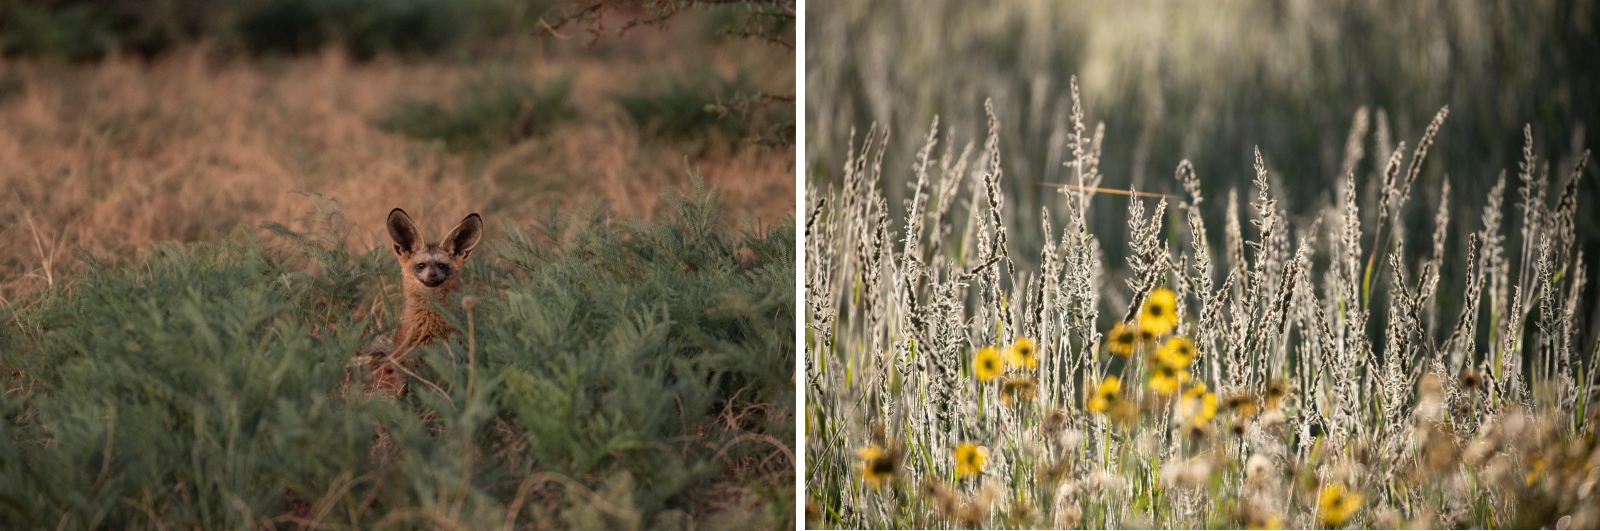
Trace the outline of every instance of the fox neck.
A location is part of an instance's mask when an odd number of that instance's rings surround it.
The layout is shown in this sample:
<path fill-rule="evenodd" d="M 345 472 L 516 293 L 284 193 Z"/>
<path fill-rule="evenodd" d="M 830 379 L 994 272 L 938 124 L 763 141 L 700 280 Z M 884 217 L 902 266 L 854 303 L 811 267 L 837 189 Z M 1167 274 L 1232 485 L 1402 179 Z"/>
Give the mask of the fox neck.
<path fill-rule="evenodd" d="M 404 283 L 405 301 L 402 312 L 400 326 L 396 333 L 395 344 L 397 348 L 410 347 L 432 343 L 434 339 L 444 336 L 454 331 L 445 320 L 434 308 L 435 304 L 442 305 L 446 303 L 449 295 L 461 290 L 463 286 L 459 277 L 450 279 L 435 287 L 427 287 L 414 278 L 408 277 Z"/>

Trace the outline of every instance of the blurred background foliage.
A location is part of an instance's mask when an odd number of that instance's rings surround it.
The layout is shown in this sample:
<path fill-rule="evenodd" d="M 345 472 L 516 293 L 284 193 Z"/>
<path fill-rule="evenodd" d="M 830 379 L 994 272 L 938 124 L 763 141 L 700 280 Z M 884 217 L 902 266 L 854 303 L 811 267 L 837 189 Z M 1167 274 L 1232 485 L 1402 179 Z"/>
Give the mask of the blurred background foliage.
<path fill-rule="evenodd" d="M 295 54 L 314 52 L 328 45 L 340 45 L 358 59 L 369 59 L 382 52 L 422 56 L 486 52 L 496 47 L 510 34 L 552 30 L 570 24 L 587 24 L 596 38 L 607 28 L 601 19 L 608 11 L 629 14 L 621 29 L 665 24 L 684 12 L 711 11 L 701 32 L 705 38 L 752 37 L 792 49 L 794 30 L 794 0 L 238 0 L 221 2 L 205 0 L 5 0 L 0 3 L 0 51 L 7 55 L 54 56 L 76 61 L 129 52 L 152 57 L 187 43 L 206 41 L 228 53 Z"/>
<path fill-rule="evenodd" d="M 245 56 L 267 58 L 312 54 L 334 46 L 360 62 L 386 54 L 415 59 L 480 60 L 508 56 L 508 43 L 520 36 L 561 36 L 561 28 L 580 27 L 597 43 L 601 37 L 645 26 L 663 27 L 689 13 L 700 40 L 717 41 L 731 38 L 771 44 L 792 51 L 795 3 L 791 0 L 249 0 L 220 2 L 197 0 L 0 0 L 0 56 L 53 58 L 82 63 L 130 53 L 150 59 L 190 44 L 205 43 L 217 57 Z M 641 93 L 616 96 L 630 117 L 655 134 L 681 139 L 714 129 L 731 136 L 784 145 L 793 144 L 793 91 L 767 91 L 748 81 L 746 73 L 725 79 L 708 67 L 682 80 L 655 73 L 640 79 Z M 460 99 L 466 109 L 454 115 L 405 101 L 386 125 L 416 138 L 442 140 L 453 150 L 508 144 L 502 121 L 519 122 L 510 128 L 547 127 L 527 120 L 528 112 L 517 105 L 535 92 L 503 77 L 484 83 Z M 571 116 L 559 79 L 538 98 L 541 106 L 554 106 L 554 122 Z M 509 131 L 513 140 L 532 131 Z"/>
<path fill-rule="evenodd" d="M 568 99 L 571 88 L 570 75 L 549 80 L 541 89 L 526 79 L 495 69 L 488 69 L 481 77 L 460 88 L 455 96 L 453 108 L 428 100 L 411 100 L 398 102 L 393 112 L 380 122 L 383 128 L 417 139 L 437 141 L 453 151 L 487 151 L 512 145 L 534 136 L 548 133 L 557 123 L 573 119 L 577 112 Z"/>
<path fill-rule="evenodd" d="M 531 223 L 554 201 L 564 208 L 603 200 L 608 216 L 656 219 L 659 191 L 685 184 L 685 166 L 692 166 L 729 199 L 729 218 L 760 226 L 793 215 L 794 120 L 794 0 L 0 0 L 0 156 L 0 306 L 24 299 L 40 287 L 69 281 L 83 265 L 73 252 L 80 247 L 108 258 L 129 259 L 151 241 L 218 241 L 236 226 L 275 220 L 294 226 L 309 210 L 296 192 L 319 193 L 346 207 L 360 237 L 382 236 L 382 218 L 390 208 L 479 213 L 489 218 Z"/>
<path fill-rule="evenodd" d="M 357 58 L 370 58 L 381 51 L 425 55 L 480 49 L 509 33 L 536 28 L 538 18 L 558 2 L 547 0 L 246 0 L 223 2 L 199 0 L 165 0 L 152 2 L 119 0 L 7 0 L 0 11 L 0 40 L 7 55 L 50 55 L 75 60 L 88 60 L 128 51 L 151 57 L 186 43 L 206 40 L 231 53 L 290 54 L 313 52 L 327 45 L 341 44 Z"/>
<path fill-rule="evenodd" d="M 616 93 L 611 96 L 634 123 L 651 138 L 679 140 L 703 135 L 709 131 L 720 131 L 726 136 L 731 136 L 759 124 L 793 123 L 793 106 L 766 106 L 753 112 L 749 109 L 734 110 L 751 95 L 760 93 L 748 72 L 742 71 L 730 78 L 724 77 L 711 68 L 699 68 L 683 78 L 661 75 L 643 77 L 639 82 L 639 91 L 634 93 Z M 791 134 L 778 137 L 793 142 Z"/>
<path fill-rule="evenodd" d="M 998 118 L 1012 257 L 1036 267 L 1043 240 L 1038 217 L 1042 205 L 1060 213 L 1063 197 L 1041 184 L 1066 182 L 1071 105 L 1069 79 L 1078 76 L 1090 131 L 1104 121 L 1103 186 L 1178 195 L 1183 191 L 1172 175 L 1180 160 L 1191 159 L 1203 185 L 1205 223 L 1221 228 L 1230 190 L 1238 189 L 1241 220 L 1253 195 L 1252 147 L 1260 146 L 1277 195 L 1300 235 L 1323 205 L 1332 204 L 1346 140 L 1358 107 L 1372 110 L 1373 126 L 1363 141 L 1366 155 L 1355 169 L 1366 231 L 1372 230 L 1382 159 L 1378 124 L 1387 124 L 1388 148 L 1403 140 L 1411 150 L 1440 106 L 1451 107 L 1403 215 L 1412 260 L 1425 256 L 1443 181 L 1449 178 L 1452 216 L 1442 283 L 1460 287 L 1466 234 L 1479 229 L 1483 204 L 1500 171 L 1508 171 L 1507 209 L 1517 200 L 1517 164 L 1522 158 L 1524 124 L 1531 124 L 1536 155 L 1549 162 L 1552 190 L 1567 179 L 1582 149 L 1592 146 L 1585 129 L 1600 122 L 1600 7 L 1590 0 L 1429 0 L 1399 3 L 1374 0 L 1268 0 L 1076 2 L 1014 1 L 1010 2 L 818 0 L 807 3 L 806 95 L 808 180 L 815 186 L 839 185 L 853 129 L 858 147 L 874 122 L 892 133 L 884 157 L 883 182 L 903 183 L 936 115 L 941 127 L 939 153 L 971 143 L 980 152 L 985 133 L 983 101 L 992 97 Z M 1114 268 L 1126 251 L 1126 197 L 1099 194 L 1089 222 Z M 1600 256 L 1600 210 L 1579 209 L 1579 247 L 1590 257 Z M 1600 183 L 1592 166 L 1579 190 L 1579 204 L 1600 203 Z M 894 222 L 902 225 L 907 188 L 889 185 L 886 190 Z M 1442 304 L 1458 304 L 1459 290 L 1441 290 Z M 1600 314 L 1600 297 L 1590 297 L 1583 314 Z M 1176 235 L 1182 218 L 1171 217 L 1166 227 Z M 1506 245 L 1521 245 L 1514 227 Z"/>

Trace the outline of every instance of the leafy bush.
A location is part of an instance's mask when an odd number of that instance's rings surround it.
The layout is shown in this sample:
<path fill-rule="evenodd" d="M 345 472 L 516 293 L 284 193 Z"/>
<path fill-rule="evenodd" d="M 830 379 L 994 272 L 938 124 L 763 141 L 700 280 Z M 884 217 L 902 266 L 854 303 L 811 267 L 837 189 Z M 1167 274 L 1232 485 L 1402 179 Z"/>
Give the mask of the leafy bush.
<path fill-rule="evenodd" d="M 532 32 L 552 3 L 548 0 L 253 0 L 234 2 L 183 0 L 153 4 L 107 0 L 18 0 L 0 5 L 0 52 L 10 55 L 53 56 L 74 60 L 92 60 L 114 51 L 133 51 L 152 57 L 178 44 L 208 40 L 224 51 L 257 54 L 293 54 L 313 52 L 330 45 L 339 45 L 361 60 L 384 52 L 429 56 L 479 49 L 507 34 Z"/>
<path fill-rule="evenodd" d="M 0 37 L 0 52 L 7 54 L 38 55 L 54 54 L 73 61 L 99 58 L 117 46 L 117 40 L 109 19 L 85 6 L 72 6 L 53 11 L 26 5 L 10 5 L 0 9 Z"/>
<path fill-rule="evenodd" d="M 729 37 L 749 37 L 792 49 L 796 21 L 793 15 L 794 1 L 787 0 L 782 2 L 768 1 L 747 1 L 739 3 L 708 3 L 707 14 L 701 25 L 700 32 L 703 38 L 709 41 L 725 39 Z"/>
<path fill-rule="evenodd" d="M 340 528 L 413 527 L 497 528 L 512 520 L 524 527 L 683 527 L 721 520 L 755 519 L 756 525 L 782 528 L 792 512 L 791 400 L 794 245 L 791 225 L 733 240 L 719 234 L 714 195 L 696 187 L 694 198 L 670 200 L 681 216 L 677 222 L 603 224 L 581 217 L 547 222 L 541 239 L 534 228 L 511 228 L 505 242 L 475 256 L 469 267 L 468 290 L 478 302 L 465 312 L 457 299 L 442 311 L 463 333 L 425 351 L 408 394 L 393 402 L 362 394 L 363 374 L 346 385 L 346 363 L 396 315 L 392 258 L 384 247 L 360 253 L 347 247 L 334 214 L 327 232 L 304 235 L 270 223 L 272 247 L 242 236 L 217 244 L 164 245 L 149 250 L 137 264 L 92 263 L 74 284 L 2 316 L 0 360 L 8 391 L 0 399 L 0 519 L 11 528 L 278 528 L 313 522 Z M 729 504 L 724 492 L 747 492 Z"/>
<path fill-rule="evenodd" d="M 450 0 L 274 0 L 240 21 L 239 29 L 249 49 L 254 52 L 302 53 L 314 51 L 334 41 L 342 45 L 356 58 L 369 58 L 381 51 L 429 55 L 438 53 L 462 41 L 471 28 L 471 13 L 462 2 Z"/>
<path fill-rule="evenodd" d="M 736 104 L 761 95 L 760 91 L 744 72 L 728 79 L 707 66 L 684 79 L 660 74 L 643 77 L 639 82 L 640 90 L 636 93 L 611 95 L 624 112 L 647 136 L 659 139 L 679 140 L 700 137 L 712 132 L 738 138 L 756 133 L 755 128 L 781 122 L 784 117 L 775 112 L 757 107 L 733 108 Z"/>
<path fill-rule="evenodd" d="M 562 76 L 547 82 L 542 90 L 538 90 L 532 82 L 499 72 L 489 71 L 478 81 L 467 85 L 457 92 L 455 103 L 449 108 L 434 102 L 422 101 L 401 101 L 396 104 L 396 109 L 380 123 L 381 127 L 413 138 L 440 142 L 453 151 L 487 151 L 508 146 L 548 132 L 558 123 L 575 117 L 577 112 L 569 101 L 571 76 Z"/>

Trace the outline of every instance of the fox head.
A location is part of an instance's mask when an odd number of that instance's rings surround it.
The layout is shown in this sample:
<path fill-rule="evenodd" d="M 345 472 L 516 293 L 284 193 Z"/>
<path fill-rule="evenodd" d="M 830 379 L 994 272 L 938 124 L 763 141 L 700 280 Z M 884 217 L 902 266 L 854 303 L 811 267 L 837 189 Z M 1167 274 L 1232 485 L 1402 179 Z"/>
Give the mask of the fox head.
<path fill-rule="evenodd" d="M 408 284 L 414 281 L 427 288 L 439 288 L 443 286 L 447 292 L 461 286 L 461 269 L 481 237 L 483 224 L 480 216 L 475 213 L 468 215 L 437 244 L 429 244 L 424 242 L 416 225 L 402 209 L 396 208 L 389 213 L 387 227 L 393 243 L 392 248 L 400 263 L 404 282 Z"/>

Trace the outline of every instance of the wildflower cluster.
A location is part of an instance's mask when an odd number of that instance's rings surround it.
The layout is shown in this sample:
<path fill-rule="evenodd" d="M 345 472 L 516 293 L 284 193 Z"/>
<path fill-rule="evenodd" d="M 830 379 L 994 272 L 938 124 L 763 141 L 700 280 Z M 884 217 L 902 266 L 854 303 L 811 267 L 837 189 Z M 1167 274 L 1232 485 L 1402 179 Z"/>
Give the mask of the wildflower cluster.
<path fill-rule="evenodd" d="M 1264 157 L 1257 152 L 1249 238 L 1241 227 L 1238 192 L 1229 193 L 1223 252 L 1213 250 L 1197 206 L 1202 188 L 1192 166 L 1180 163 L 1175 177 L 1189 195 L 1176 206 L 1187 219 L 1188 241 L 1163 241 L 1168 200 L 1129 198 L 1127 267 L 1107 263 L 1086 211 L 1100 199 L 1099 132 L 1085 126 L 1075 84 L 1065 149 L 1070 185 L 1056 210 L 1037 211 L 1046 235 L 1036 268 L 1013 261 L 1006 222 L 1027 216 L 1006 209 L 995 121 L 981 150 L 950 146 L 939 156 L 937 124 L 919 153 L 902 236 L 892 233 L 876 163 L 883 157 L 876 129 L 846 163 L 842 190 L 811 191 L 807 230 L 807 479 L 814 526 L 889 528 L 1015 527 L 1163 528 L 1529 527 L 1600 526 L 1600 448 L 1595 441 L 1595 355 L 1578 356 L 1573 342 L 1583 266 L 1569 234 L 1575 176 L 1552 203 L 1528 163 L 1524 191 L 1526 272 L 1515 276 L 1502 248 L 1501 184 L 1494 187 L 1481 229 L 1466 240 L 1467 285 L 1462 308 L 1439 305 L 1444 220 L 1436 223 L 1433 258 L 1410 264 L 1397 218 L 1446 112 L 1436 115 L 1404 168 L 1405 144 L 1389 146 L 1383 129 L 1377 179 L 1383 201 L 1362 213 L 1350 174 L 1336 201 L 1307 228 L 1280 209 Z M 1361 158 L 1368 118 L 1358 111 L 1346 166 Z"/>

